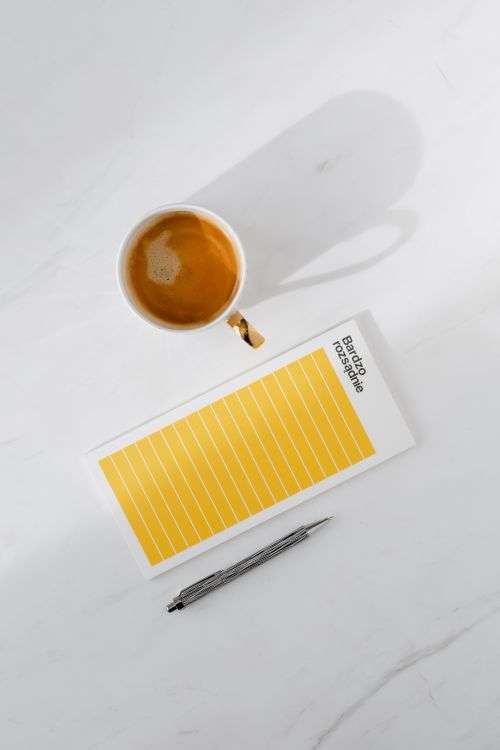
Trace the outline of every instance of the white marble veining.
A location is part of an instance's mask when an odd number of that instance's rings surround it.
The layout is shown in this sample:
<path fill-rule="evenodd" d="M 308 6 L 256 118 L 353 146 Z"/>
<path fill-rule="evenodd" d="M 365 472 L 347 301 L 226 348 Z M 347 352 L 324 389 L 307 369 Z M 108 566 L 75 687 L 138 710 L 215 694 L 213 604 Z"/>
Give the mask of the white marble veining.
<path fill-rule="evenodd" d="M 330 750 L 492 749 L 500 746 L 499 420 L 500 416 L 500 97 L 500 9 L 497 0 L 378 0 L 162 2 L 54 2 L 8 4 L 2 16 L 2 123 L 1 423 L 0 428 L 1 502 L 0 734 L 5 750 L 161 750 Z M 88 480 L 81 460 L 85 450 L 354 313 L 368 309 L 388 343 L 395 382 L 418 447 L 151 582 L 146 583 Z M 250 275 L 244 306 L 269 339 L 264 349 L 252 353 L 221 326 L 187 338 L 162 335 L 129 314 L 115 289 L 114 258 L 122 237 L 137 218 L 157 204 L 190 199 L 216 209 L 236 225 L 247 245 Z M 324 512 L 336 512 L 337 523 L 310 542 L 175 617 L 162 614 L 164 603 L 180 586 Z"/>

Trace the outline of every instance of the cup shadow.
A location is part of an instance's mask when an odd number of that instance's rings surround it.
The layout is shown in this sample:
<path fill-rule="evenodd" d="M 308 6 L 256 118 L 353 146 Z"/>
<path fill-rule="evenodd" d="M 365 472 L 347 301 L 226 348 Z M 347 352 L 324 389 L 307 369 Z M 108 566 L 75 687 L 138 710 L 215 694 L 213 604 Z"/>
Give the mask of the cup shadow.
<path fill-rule="evenodd" d="M 284 293 L 337 279 L 376 265 L 398 250 L 415 232 L 418 218 L 412 209 L 391 208 L 413 183 L 421 161 L 422 139 L 414 117 L 404 105 L 385 94 L 368 91 L 355 91 L 336 97 L 300 121 L 211 183 L 189 197 L 188 202 L 212 209 L 229 221 L 240 235 L 248 257 L 248 279 L 243 302 L 250 306 Z M 398 236 L 388 247 L 363 260 L 302 279 L 287 281 L 289 277 L 331 248 L 368 230 L 382 225 L 395 227 Z"/>

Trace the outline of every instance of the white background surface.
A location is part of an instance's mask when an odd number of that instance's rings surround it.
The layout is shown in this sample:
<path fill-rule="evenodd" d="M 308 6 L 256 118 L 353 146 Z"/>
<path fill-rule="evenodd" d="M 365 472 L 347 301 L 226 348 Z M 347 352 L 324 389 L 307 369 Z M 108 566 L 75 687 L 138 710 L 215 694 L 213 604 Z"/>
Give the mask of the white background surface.
<path fill-rule="evenodd" d="M 12 2 L 4 9 L 1 52 L 2 90 L 1 457 L 1 666 L 2 748 L 13 749 L 222 750 L 347 748 L 354 750 L 497 748 L 500 742 L 499 420 L 500 137 L 500 9 L 497 0 L 392 0 L 341 2 L 54 2 Z M 369 309 L 392 350 L 396 378 L 418 447 L 151 582 L 146 582 L 86 477 L 80 457 L 89 448 L 363 309 Z M 222 326 L 195 336 L 169 338 L 129 315 L 115 287 L 114 261 L 119 242 L 135 220 L 155 205 L 182 200 L 200 201 L 232 220 L 248 247 L 250 274 L 245 309 L 269 341 L 258 353 L 245 348 Z M 339 520 L 313 540 L 182 613 L 165 617 L 161 607 L 181 586 L 243 555 L 300 523 L 334 511 Z"/>

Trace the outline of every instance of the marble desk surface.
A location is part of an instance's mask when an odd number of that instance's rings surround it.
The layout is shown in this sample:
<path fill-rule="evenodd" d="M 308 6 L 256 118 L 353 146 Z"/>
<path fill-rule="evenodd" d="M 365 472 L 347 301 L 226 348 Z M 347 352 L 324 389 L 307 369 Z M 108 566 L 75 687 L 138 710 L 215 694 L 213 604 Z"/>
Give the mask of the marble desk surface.
<path fill-rule="evenodd" d="M 1 743 L 4 750 L 304 750 L 497 749 L 500 745 L 500 506 L 498 422 L 500 418 L 500 87 L 499 5 L 497 0 L 259 1 L 114 0 L 79 2 L 10 3 L 4 8 L 1 51 L 2 111 L 1 435 Z M 418 447 L 156 579 L 145 581 L 85 474 L 81 456 L 95 445 L 362 310 L 369 310 L 391 353 L 394 378 Z M 130 315 L 118 295 L 114 277 L 115 252 L 132 222 L 157 204 L 189 200 L 215 208 L 235 224 L 247 245 L 250 275 L 243 306 L 269 341 L 254 353 L 221 326 L 189 337 L 163 335 Z M 338 521 L 314 541 L 178 615 L 163 615 L 165 600 L 182 586 L 300 524 L 331 512 Z"/>

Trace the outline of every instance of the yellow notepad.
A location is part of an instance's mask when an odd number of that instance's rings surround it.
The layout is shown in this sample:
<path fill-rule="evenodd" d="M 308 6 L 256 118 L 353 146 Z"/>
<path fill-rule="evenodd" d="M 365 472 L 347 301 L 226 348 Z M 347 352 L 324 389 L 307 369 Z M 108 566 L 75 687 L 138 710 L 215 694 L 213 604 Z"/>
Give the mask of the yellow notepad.
<path fill-rule="evenodd" d="M 354 320 L 300 346 L 90 453 L 91 465 L 146 576 L 151 577 L 260 522 L 413 444 L 412 439 Z"/>

